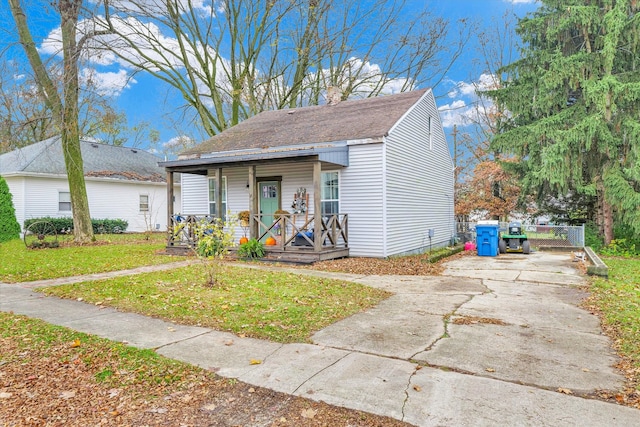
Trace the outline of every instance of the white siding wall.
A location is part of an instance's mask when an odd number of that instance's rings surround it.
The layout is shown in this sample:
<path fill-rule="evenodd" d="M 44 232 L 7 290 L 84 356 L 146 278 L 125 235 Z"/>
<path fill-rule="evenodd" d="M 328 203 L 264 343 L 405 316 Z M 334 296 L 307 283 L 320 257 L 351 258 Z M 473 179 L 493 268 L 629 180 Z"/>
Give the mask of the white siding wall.
<path fill-rule="evenodd" d="M 92 219 L 125 219 L 129 224 L 127 231 L 134 232 L 143 232 L 149 227 L 155 229 L 157 223 L 163 231 L 167 229 L 166 206 L 166 183 L 156 183 L 108 180 L 96 180 L 86 179 L 86 185 L 90 211 Z M 66 178 L 46 177 L 33 177 L 29 176 L 14 179 L 10 188 L 15 200 L 22 200 L 23 205 L 21 216 L 17 219 L 22 227 L 25 219 L 44 217 L 71 217 L 71 212 L 59 212 L 59 192 L 69 192 L 68 185 Z M 149 195 L 149 212 L 143 213 L 138 209 L 141 194 Z M 176 200 L 180 200 L 180 190 L 179 185 L 176 189 Z"/>
<path fill-rule="evenodd" d="M 350 256 L 381 257 L 385 256 L 383 242 L 383 193 L 382 189 L 383 181 L 382 154 L 383 144 L 353 145 L 349 147 L 349 166 L 340 171 L 340 207 L 341 213 L 348 213 L 348 228 Z"/>
<path fill-rule="evenodd" d="M 429 247 L 430 243 L 435 247 L 446 245 L 451 239 L 454 225 L 453 202 L 454 187 L 453 178 L 453 165 L 432 93 L 428 92 L 421 102 L 394 128 L 386 140 L 386 204 L 387 208 L 386 231 L 386 256 L 416 251 Z M 428 235 L 429 228 L 434 230 L 434 236 L 430 241 Z M 431 142 L 428 130 L 429 117 L 431 117 Z"/>
<path fill-rule="evenodd" d="M 209 213 L 208 200 L 208 179 L 206 176 L 182 173 L 181 176 L 182 193 L 181 203 L 182 209 L 174 212 L 184 214 L 193 215 L 197 214 L 202 215 Z"/>

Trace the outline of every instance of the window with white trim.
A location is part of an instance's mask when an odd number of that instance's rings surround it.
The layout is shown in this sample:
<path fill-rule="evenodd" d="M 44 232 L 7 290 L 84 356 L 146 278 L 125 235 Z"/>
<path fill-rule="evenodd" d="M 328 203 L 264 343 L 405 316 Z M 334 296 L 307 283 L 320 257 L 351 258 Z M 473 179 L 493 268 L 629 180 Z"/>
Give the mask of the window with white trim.
<path fill-rule="evenodd" d="M 333 214 L 339 213 L 339 171 L 332 171 L 330 172 L 323 172 L 321 176 L 321 205 L 322 215 Z"/>
<path fill-rule="evenodd" d="M 141 194 L 139 197 L 139 208 L 140 212 L 149 212 L 149 196 L 145 194 Z"/>
<path fill-rule="evenodd" d="M 64 192 L 60 191 L 59 194 L 59 206 L 58 208 L 60 212 L 70 212 L 72 211 L 71 202 L 70 192 Z"/>
<path fill-rule="evenodd" d="M 216 178 L 209 178 L 209 196 L 208 200 L 209 206 L 209 214 L 212 215 L 217 216 L 216 210 L 217 206 L 216 199 Z M 226 177 L 222 176 L 222 218 L 224 219 L 226 214 L 227 206 L 227 182 Z"/>

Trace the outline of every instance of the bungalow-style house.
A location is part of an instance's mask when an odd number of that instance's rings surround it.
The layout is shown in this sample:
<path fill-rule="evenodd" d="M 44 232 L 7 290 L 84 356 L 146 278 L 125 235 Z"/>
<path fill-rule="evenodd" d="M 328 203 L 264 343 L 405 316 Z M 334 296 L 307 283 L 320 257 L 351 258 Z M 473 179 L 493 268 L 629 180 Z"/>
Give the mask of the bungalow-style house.
<path fill-rule="evenodd" d="M 160 163 L 167 171 L 169 184 L 174 173 L 182 173 L 182 213 L 171 216 L 175 229 L 204 215 L 224 216 L 250 210 L 250 225 L 236 228 L 237 237 L 248 231 L 251 237 L 265 239 L 276 237 L 276 245 L 266 247 L 276 259 L 299 259 L 304 255 L 308 261 L 348 256 L 385 257 L 422 251 L 449 244 L 454 234 L 454 168 L 432 91 L 425 89 L 393 95 L 331 103 L 326 105 L 262 112 L 182 153 L 177 160 Z M 169 241 L 168 248 L 181 245 L 177 234 Z M 288 211 L 279 216 L 277 210 Z"/>
<path fill-rule="evenodd" d="M 90 213 L 93 219 L 122 219 L 128 222 L 127 231 L 140 232 L 151 230 L 167 231 L 167 190 L 164 170 L 157 165 L 161 159 L 152 154 L 139 149 L 102 144 L 88 140 L 81 140 L 81 148 Z M 24 230 L 24 221 L 31 218 L 50 217 L 72 217 L 71 203 L 60 137 L 54 137 L 37 143 L 0 155 L 0 175 L 5 178 L 12 196 L 18 222 Z M 180 193 L 179 184 L 173 183 L 177 205 L 171 209 L 179 209 Z"/>

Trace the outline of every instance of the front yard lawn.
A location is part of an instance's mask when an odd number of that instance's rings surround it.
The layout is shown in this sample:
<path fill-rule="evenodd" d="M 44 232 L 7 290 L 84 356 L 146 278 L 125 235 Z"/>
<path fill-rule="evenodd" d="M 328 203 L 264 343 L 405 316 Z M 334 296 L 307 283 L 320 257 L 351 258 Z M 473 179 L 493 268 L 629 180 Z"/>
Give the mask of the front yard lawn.
<path fill-rule="evenodd" d="M 598 278 L 593 280 L 591 288 L 592 294 L 589 300 L 589 305 L 594 306 L 600 311 L 607 334 L 611 336 L 618 351 L 625 359 L 621 366 L 635 391 L 631 391 L 632 395 L 626 396 L 634 402 L 628 402 L 640 408 L 640 258 L 601 257 L 609 268 L 609 279 Z"/>
<path fill-rule="evenodd" d="M 0 244 L 0 282 L 13 283 L 48 279 L 128 269 L 146 265 L 162 264 L 177 261 L 185 258 L 156 254 L 165 247 L 164 235 L 154 235 L 150 240 L 146 240 L 142 234 L 123 234 L 121 235 L 99 235 L 95 244 L 79 246 L 68 245 L 63 243 L 61 247 L 53 249 L 27 249 L 22 240 L 17 239 Z"/>
<path fill-rule="evenodd" d="M 244 268 L 222 264 L 218 267 L 217 278 L 218 284 L 212 287 L 203 285 L 207 282 L 207 274 L 200 262 L 189 267 L 169 271 L 52 287 L 43 290 L 46 294 L 75 299 L 81 298 L 87 302 L 116 307 L 122 310 L 154 316 L 183 324 L 203 326 L 238 334 L 280 342 L 306 342 L 313 333 L 341 319 L 374 306 L 391 294 L 386 292 L 349 282 L 287 273 Z"/>

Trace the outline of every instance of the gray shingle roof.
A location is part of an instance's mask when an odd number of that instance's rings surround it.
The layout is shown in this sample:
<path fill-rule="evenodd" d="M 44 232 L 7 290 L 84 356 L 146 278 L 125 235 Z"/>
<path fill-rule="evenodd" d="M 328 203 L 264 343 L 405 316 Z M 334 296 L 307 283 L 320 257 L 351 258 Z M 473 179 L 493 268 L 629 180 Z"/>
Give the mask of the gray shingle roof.
<path fill-rule="evenodd" d="M 103 144 L 85 140 L 81 140 L 81 149 L 83 158 L 85 177 L 102 177 L 133 181 L 142 181 L 165 182 L 164 169 L 157 164 L 161 159 L 154 155 L 142 150 Z M 66 170 L 64 162 L 60 137 L 54 137 L 49 139 L 0 155 L 0 175 L 15 174 L 45 174 L 66 175 Z"/>
<path fill-rule="evenodd" d="M 345 101 L 334 105 L 315 106 L 263 112 L 244 121 L 205 141 L 193 148 L 181 153 L 181 158 L 225 151 L 274 147 L 327 142 L 368 139 L 382 139 L 393 126 L 429 89 L 424 89 L 400 94 Z"/>

